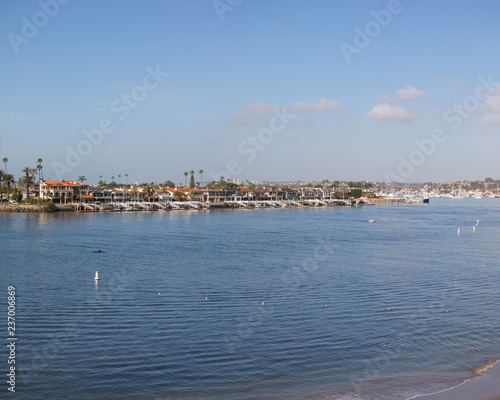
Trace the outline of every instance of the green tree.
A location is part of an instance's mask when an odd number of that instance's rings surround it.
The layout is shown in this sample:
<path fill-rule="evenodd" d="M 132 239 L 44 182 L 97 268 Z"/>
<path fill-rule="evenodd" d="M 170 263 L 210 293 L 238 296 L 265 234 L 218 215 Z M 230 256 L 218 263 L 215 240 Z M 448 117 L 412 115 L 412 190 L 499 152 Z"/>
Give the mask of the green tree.
<path fill-rule="evenodd" d="M 9 161 L 7 157 L 4 157 L 2 160 L 3 164 L 4 162 L 5 168 L 5 173 L 8 173 L 7 166 L 8 161 Z"/>
<path fill-rule="evenodd" d="M 184 194 L 182 192 L 178 191 L 176 191 L 173 196 L 177 198 L 177 201 L 181 201 L 181 196 L 182 198 Z"/>
<path fill-rule="evenodd" d="M 190 178 L 190 188 L 194 188 L 195 186 L 194 172 L 195 173 L 192 169 L 190 172 L 191 177 Z"/>
<path fill-rule="evenodd" d="M 175 182 L 174 184 L 171 180 L 167 180 L 164 184 L 164 186 L 170 187 L 173 188 L 175 187 Z"/>
<path fill-rule="evenodd" d="M 361 189 L 355 188 L 357 189 L 352 189 L 351 192 L 351 196 L 354 198 L 359 198 L 363 195 L 363 191 Z"/>
<path fill-rule="evenodd" d="M 185 185 L 187 188 L 187 176 L 189 175 L 187 171 L 184 172 L 185 180 Z"/>
<path fill-rule="evenodd" d="M 15 186 L 12 190 L 11 197 L 12 200 L 17 202 L 21 201 L 22 197 L 22 195 L 20 189 L 16 187 Z"/>
<path fill-rule="evenodd" d="M 127 187 L 128 185 L 128 175 L 126 172 L 125 176 L 126 182 Z"/>

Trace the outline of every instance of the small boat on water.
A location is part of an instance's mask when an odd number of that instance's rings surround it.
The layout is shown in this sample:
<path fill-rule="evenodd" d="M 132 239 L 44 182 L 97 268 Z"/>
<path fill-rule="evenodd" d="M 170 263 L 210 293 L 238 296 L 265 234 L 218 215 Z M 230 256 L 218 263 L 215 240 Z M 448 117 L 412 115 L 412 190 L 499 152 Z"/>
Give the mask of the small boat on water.
<path fill-rule="evenodd" d="M 371 219 L 367 222 L 371 223 L 375 223 L 375 220 L 373 219 Z"/>
<path fill-rule="evenodd" d="M 429 204 L 429 198 L 423 198 L 423 203 L 425 204 Z"/>

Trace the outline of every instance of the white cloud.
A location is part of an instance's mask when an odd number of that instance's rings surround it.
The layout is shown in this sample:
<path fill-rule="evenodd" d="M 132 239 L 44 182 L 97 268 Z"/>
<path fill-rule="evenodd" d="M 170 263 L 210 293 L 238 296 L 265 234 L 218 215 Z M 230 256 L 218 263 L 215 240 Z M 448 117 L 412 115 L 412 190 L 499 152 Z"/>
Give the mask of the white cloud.
<path fill-rule="evenodd" d="M 413 85 L 408 85 L 405 89 L 401 89 L 396 92 L 395 95 L 395 100 L 403 102 L 421 98 L 425 98 L 428 97 L 427 93 L 412 86 Z"/>
<path fill-rule="evenodd" d="M 232 114 L 233 116 L 232 121 L 239 124 L 248 124 L 252 121 L 260 121 L 268 119 L 266 115 L 274 111 L 279 112 L 283 112 L 283 106 L 270 105 L 260 102 L 262 103 L 250 103 L 243 106 L 236 106 L 237 110 L 233 111 Z"/>
<path fill-rule="evenodd" d="M 491 125 L 500 125 L 500 114 L 490 113 L 483 116 L 483 117 L 480 121 L 481 123 Z"/>
<path fill-rule="evenodd" d="M 500 113 L 500 95 L 489 95 L 483 103 L 482 108 L 486 110 L 491 112 Z"/>
<path fill-rule="evenodd" d="M 414 116 L 408 111 L 404 108 L 400 106 L 393 106 L 387 103 L 383 103 L 375 106 L 367 113 L 368 118 L 375 120 L 385 120 L 406 121 L 410 121 L 414 120 Z"/>
<path fill-rule="evenodd" d="M 481 104 L 481 108 L 487 111 L 486 115 L 479 121 L 484 124 L 495 125 L 500 125 L 500 86 L 496 86 L 492 92 L 492 93 L 488 95 L 484 102 Z"/>
<path fill-rule="evenodd" d="M 325 111 L 342 108 L 345 108 L 344 104 L 339 101 L 333 101 L 329 100 L 322 96 L 317 104 L 311 102 L 307 103 L 301 102 L 296 102 L 291 104 L 291 112 L 318 112 Z"/>
<path fill-rule="evenodd" d="M 422 98 L 427 98 L 428 96 L 426 92 L 422 90 L 418 89 L 411 85 L 408 85 L 406 88 L 397 90 L 392 98 L 384 95 L 378 97 L 378 99 L 382 101 L 397 102 L 404 102 Z"/>
<path fill-rule="evenodd" d="M 235 106 L 236 110 L 233 111 L 231 121 L 238 124 L 248 124 L 253 121 L 260 121 L 269 119 L 271 113 L 276 112 L 284 113 L 285 112 L 297 114 L 305 112 L 319 112 L 337 109 L 346 107 L 342 102 L 329 100 L 324 97 L 321 97 L 318 103 L 311 102 L 307 103 L 303 102 L 298 102 L 292 103 L 290 107 L 287 108 L 279 105 L 271 105 L 262 102 L 256 103 L 251 103 L 241 106 Z M 299 122 L 305 122 L 304 120 Z"/>

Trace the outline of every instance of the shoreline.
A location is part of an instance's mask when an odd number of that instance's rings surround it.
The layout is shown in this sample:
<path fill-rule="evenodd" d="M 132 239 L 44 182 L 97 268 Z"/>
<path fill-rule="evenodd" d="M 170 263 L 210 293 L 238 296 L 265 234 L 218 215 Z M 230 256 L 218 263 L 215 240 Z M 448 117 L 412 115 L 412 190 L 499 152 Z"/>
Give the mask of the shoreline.
<path fill-rule="evenodd" d="M 433 393 L 412 397 L 406 400 L 500 400 L 500 360 L 496 360 L 491 363 L 486 364 L 483 368 L 491 366 L 479 375 L 468 379 L 461 383 L 453 387 Z"/>
<path fill-rule="evenodd" d="M 0 204 L 0 212 L 13 213 L 46 213 L 58 211 L 53 208 L 49 207 L 45 205 L 26 205 L 20 204 L 22 205 L 16 204 Z"/>
<path fill-rule="evenodd" d="M 185 202 L 153 203 L 132 203 L 128 207 L 133 207 L 133 210 L 127 209 L 122 205 L 117 207 L 110 204 L 94 205 L 91 203 L 86 204 L 77 203 L 55 204 L 51 208 L 45 205 L 5 204 L 0 204 L 0 212 L 28 212 L 33 213 L 39 212 L 43 213 L 52 212 L 89 212 L 93 213 L 112 212 L 132 212 L 155 211 L 193 210 L 226 209 L 257 209 L 306 208 L 329 207 L 352 207 L 382 205 L 406 205 L 421 204 L 422 200 L 390 199 L 363 199 L 364 198 L 355 201 L 347 200 L 282 200 L 276 201 L 264 200 L 215 203 Z"/>

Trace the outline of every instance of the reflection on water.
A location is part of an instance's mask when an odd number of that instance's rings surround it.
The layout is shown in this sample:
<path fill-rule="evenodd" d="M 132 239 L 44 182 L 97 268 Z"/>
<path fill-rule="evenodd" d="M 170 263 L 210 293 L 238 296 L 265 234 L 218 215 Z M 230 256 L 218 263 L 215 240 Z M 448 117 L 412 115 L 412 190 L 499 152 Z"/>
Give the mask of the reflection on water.
<path fill-rule="evenodd" d="M 2 281 L 16 286 L 19 335 L 19 369 L 23 379 L 17 398 L 134 399 L 309 399 L 320 398 L 399 399 L 448 387 L 474 374 L 471 370 L 498 358 L 498 259 L 497 244 L 500 237 L 500 202 L 496 199 L 432 200 L 430 205 L 284 210 L 82 214 L 0 214 L 0 241 Z M 477 219 L 481 219 L 475 233 L 470 228 Z M 95 270 L 100 272 L 101 281 L 94 281 Z M 457 236 L 458 226 L 465 231 Z"/>

